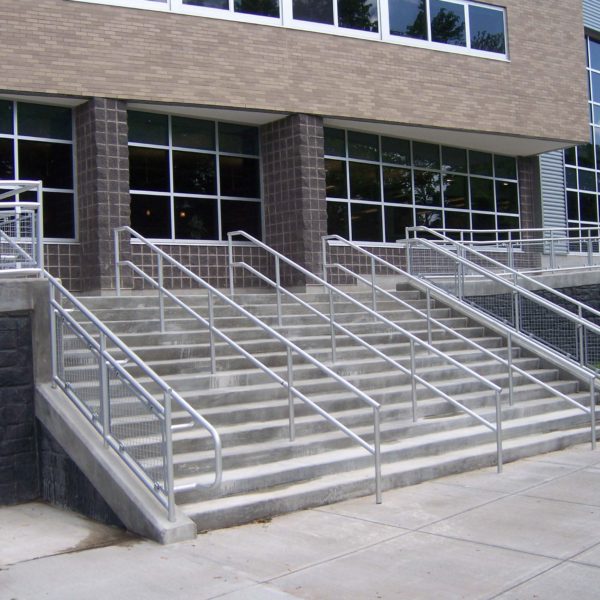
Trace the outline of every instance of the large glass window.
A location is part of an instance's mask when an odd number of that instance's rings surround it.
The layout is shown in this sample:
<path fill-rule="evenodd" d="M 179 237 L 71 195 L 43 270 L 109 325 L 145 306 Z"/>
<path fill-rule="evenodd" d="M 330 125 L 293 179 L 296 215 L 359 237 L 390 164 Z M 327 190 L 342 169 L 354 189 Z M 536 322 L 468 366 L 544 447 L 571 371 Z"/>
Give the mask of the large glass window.
<path fill-rule="evenodd" d="M 157 239 L 225 240 L 229 230 L 242 229 L 257 237 L 261 237 L 260 167 L 259 163 L 258 132 L 256 127 L 135 111 L 129 111 L 128 116 L 129 134 L 131 208 L 132 227 L 145 236 Z"/>
<path fill-rule="evenodd" d="M 0 100 L 0 179 L 12 179 L 43 180 L 43 217 L 45 238 L 62 239 L 75 239 L 74 169 L 73 164 L 72 120 L 71 109 L 62 107 Z M 22 195 L 21 200 L 29 199 L 27 195 Z"/>
<path fill-rule="evenodd" d="M 504 58 L 507 52 L 507 40 L 504 8 L 469 0 L 115 0 L 84 0 L 101 3 L 106 3 L 168 11 L 271 25 L 299 28 L 406 44 L 432 47 L 441 50 Z"/>
<path fill-rule="evenodd" d="M 593 230 L 593 235 L 597 235 L 600 224 L 599 198 L 600 190 L 599 186 L 600 174 L 600 42 L 587 37 L 586 41 L 587 53 L 587 71 L 589 79 L 588 93 L 590 124 L 590 143 L 568 149 L 564 151 L 565 165 L 565 174 L 567 193 L 567 212 L 568 226 L 571 230 L 570 235 L 578 238 L 587 236 Z M 573 251 L 586 250 L 586 246 L 581 247 L 579 243 L 574 241 L 570 246 Z"/>
<path fill-rule="evenodd" d="M 417 225 L 449 230 L 504 230 L 519 228 L 519 203 L 516 158 L 426 143 L 325 127 L 325 150 L 328 232 L 361 242 L 394 242 L 405 237 L 405 228 Z M 476 239 L 505 238 L 501 231 L 497 234 L 475 233 Z M 453 231 L 450 235 L 458 236 L 459 232 Z"/>

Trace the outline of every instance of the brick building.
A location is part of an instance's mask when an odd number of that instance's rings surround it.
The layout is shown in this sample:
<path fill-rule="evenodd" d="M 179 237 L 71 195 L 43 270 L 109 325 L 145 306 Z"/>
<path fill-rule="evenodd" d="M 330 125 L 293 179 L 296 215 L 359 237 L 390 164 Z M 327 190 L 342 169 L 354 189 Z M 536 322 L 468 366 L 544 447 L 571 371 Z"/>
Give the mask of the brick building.
<path fill-rule="evenodd" d="M 399 250 L 393 243 L 412 225 L 466 229 L 504 229 L 550 225 L 598 224 L 595 144 L 584 145 L 589 136 L 583 18 L 589 31 L 600 13 L 595 1 L 547 1 L 500 0 L 492 4 L 463 0 L 103 0 L 4 0 L 0 5 L 3 28 L 3 75 L 0 90 L 0 178 L 43 179 L 47 267 L 73 290 L 88 291 L 112 287 L 112 229 L 128 224 L 219 285 L 225 284 L 226 233 L 242 228 L 313 270 L 319 269 L 319 237 L 330 232 L 364 243 L 386 256 Z M 587 75 L 596 82 L 596 44 L 591 40 Z M 592 95 L 593 124 L 598 122 Z M 133 242 L 127 251 L 142 252 Z M 562 149 L 584 144 L 564 154 Z"/>

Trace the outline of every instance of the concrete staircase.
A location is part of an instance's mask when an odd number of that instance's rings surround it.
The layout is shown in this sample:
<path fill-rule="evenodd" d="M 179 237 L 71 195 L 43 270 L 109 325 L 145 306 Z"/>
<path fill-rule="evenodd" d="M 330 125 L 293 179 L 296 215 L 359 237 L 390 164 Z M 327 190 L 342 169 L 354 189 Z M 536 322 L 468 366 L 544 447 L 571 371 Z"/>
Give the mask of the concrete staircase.
<path fill-rule="evenodd" d="M 82 297 L 81 301 L 220 431 L 223 444 L 224 483 L 217 493 L 184 492 L 177 495 L 177 503 L 196 523 L 199 530 L 217 528 L 374 492 L 373 457 L 302 402 L 296 401 L 296 439 L 291 443 L 288 433 L 288 400 L 286 390 L 224 343 L 217 343 L 217 372 L 211 375 L 207 332 L 179 308 L 166 305 L 166 333 L 159 331 L 157 295 L 132 295 L 120 297 Z M 338 335 L 335 371 L 382 405 L 383 489 L 416 483 L 430 478 L 496 464 L 495 434 L 421 385 L 417 387 L 418 421 L 412 422 L 410 379 L 343 335 Z M 514 404 L 508 405 L 508 377 L 502 365 L 440 330 L 433 330 L 433 345 L 502 387 L 505 462 L 590 440 L 589 419 L 583 412 L 522 377 L 514 377 Z M 293 301 L 284 300 L 282 325 L 277 325 L 275 296 L 266 293 L 246 293 L 235 298 L 246 308 L 320 360 L 331 366 L 330 327 Z M 310 364 L 294 358 L 294 382 L 301 391 L 365 439 L 373 439 L 372 410 Z M 419 375 L 490 421 L 495 422 L 494 395 L 480 383 L 425 350 L 417 350 L 416 364 Z M 283 377 L 287 371 L 285 349 L 227 306 L 215 305 L 215 325 Z M 406 337 L 373 319 L 349 303 L 338 301 L 335 306 L 339 322 L 397 361 L 408 364 L 409 346 Z M 207 435 L 178 431 L 174 433 L 176 484 L 200 480 L 211 481 L 212 452 Z M 442 306 L 435 306 L 434 317 L 503 357 L 507 352 L 502 339 Z M 514 363 L 562 392 L 585 403 L 587 393 L 556 370 L 514 349 Z M 377 310 L 423 339 L 427 337 L 425 323 L 393 301 L 381 299 Z M 207 315 L 207 294 L 186 294 L 185 301 L 201 314 Z M 413 306 L 425 307 L 420 292 L 407 287 L 395 292 Z M 328 296 L 310 291 L 301 296 L 327 314 Z M 351 295 L 368 304 L 371 296 L 355 290 Z M 77 365 L 77 350 L 69 359 Z M 175 422 L 184 417 L 175 413 Z"/>

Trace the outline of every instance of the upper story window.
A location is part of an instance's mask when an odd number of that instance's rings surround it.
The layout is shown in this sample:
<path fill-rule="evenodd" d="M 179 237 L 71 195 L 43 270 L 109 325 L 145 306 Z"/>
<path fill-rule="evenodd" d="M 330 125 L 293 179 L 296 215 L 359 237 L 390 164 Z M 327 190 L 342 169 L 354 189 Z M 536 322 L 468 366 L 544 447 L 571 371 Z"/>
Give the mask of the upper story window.
<path fill-rule="evenodd" d="M 309 30 L 437 49 L 452 52 L 502 59 L 507 57 L 506 14 L 502 7 L 465 0 L 79 0 L 83 1 L 175 12 Z"/>

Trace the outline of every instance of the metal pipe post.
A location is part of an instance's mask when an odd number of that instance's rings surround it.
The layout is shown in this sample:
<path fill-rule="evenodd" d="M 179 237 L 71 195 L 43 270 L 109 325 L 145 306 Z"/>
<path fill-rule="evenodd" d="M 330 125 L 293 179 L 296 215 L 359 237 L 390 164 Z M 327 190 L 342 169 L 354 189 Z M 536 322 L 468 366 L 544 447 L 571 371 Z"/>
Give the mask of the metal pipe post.
<path fill-rule="evenodd" d="M 372 308 L 375 313 L 377 311 L 376 300 L 376 283 L 375 279 L 376 275 L 376 268 L 375 261 L 374 257 L 371 257 L 371 276 L 372 298 Z M 376 321 L 377 319 L 376 314 L 374 317 Z"/>
<path fill-rule="evenodd" d="M 412 414 L 413 422 L 417 422 L 417 403 L 416 396 L 415 361 L 415 346 L 414 341 L 411 337 L 410 344 L 410 359 L 411 379 L 412 401 Z"/>
<path fill-rule="evenodd" d="M 157 255 L 158 271 L 158 285 L 159 305 L 160 325 L 160 329 L 161 333 L 165 333 L 164 297 L 163 292 L 164 288 L 163 273 L 163 260 L 161 254 Z"/>
<path fill-rule="evenodd" d="M 287 373 L 288 395 L 289 419 L 289 438 L 292 443 L 295 439 L 295 413 L 293 387 L 293 362 L 291 350 L 288 346 L 287 351 Z"/>
<path fill-rule="evenodd" d="M 374 425 L 374 450 L 375 472 L 376 504 L 382 504 L 381 464 L 381 453 L 380 448 L 381 444 L 380 435 L 380 414 L 378 408 L 374 407 L 373 409 Z"/>
<path fill-rule="evenodd" d="M 328 289 L 329 299 L 329 313 L 330 325 L 331 347 L 331 356 L 332 364 L 336 363 L 337 356 L 336 349 L 335 321 L 335 319 L 333 293 L 331 288 Z"/>
<path fill-rule="evenodd" d="M 121 295 L 121 277 L 120 272 L 121 266 L 120 259 L 119 236 L 119 232 L 117 228 L 114 231 L 113 239 L 115 259 L 115 286 L 116 294 L 119 298 Z"/>
<path fill-rule="evenodd" d="M 208 301 L 209 323 L 209 347 L 210 351 L 211 371 L 212 375 L 216 373 L 216 350 L 215 346 L 214 325 L 214 313 L 213 298 L 212 291 L 208 289 Z"/>
<path fill-rule="evenodd" d="M 430 289 L 428 286 L 426 290 L 427 314 L 427 319 L 428 339 L 428 343 L 430 347 L 432 344 L 432 335 L 431 312 L 431 298 Z"/>
<path fill-rule="evenodd" d="M 56 388 L 56 380 L 58 373 L 58 355 L 59 351 L 58 346 L 58 341 L 56 320 L 59 312 L 54 308 L 53 304 L 55 301 L 56 294 L 54 286 L 50 283 L 49 287 L 50 299 L 50 318 L 51 340 L 51 360 L 52 382 L 52 387 Z"/>
<path fill-rule="evenodd" d="M 512 406 L 513 404 L 513 389 L 514 391 L 513 372 L 512 347 L 512 334 L 509 330 L 507 337 L 507 357 L 508 367 L 509 389 L 509 405 Z"/>
<path fill-rule="evenodd" d="M 103 331 L 99 333 L 99 341 L 100 353 L 99 357 L 100 365 L 100 384 L 101 418 L 103 439 L 105 448 L 108 445 L 108 437 L 110 434 L 110 400 L 109 389 L 108 364 L 104 357 L 106 350 L 106 337 Z"/>
<path fill-rule="evenodd" d="M 592 450 L 596 450 L 596 413 L 595 390 L 595 378 L 593 375 L 590 379 L 590 415 L 591 421 L 592 437 L 591 444 Z"/>
<path fill-rule="evenodd" d="M 232 237 L 230 233 L 228 233 L 228 268 L 229 280 L 230 296 L 233 300 L 234 294 L 234 278 L 233 255 L 233 250 Z"/>
<path fill-rule="evenodd" d="M 276 289 L 277 315 L 278 320 L 278 324 L 281 328 L 282 324 L 282 317 L 281 294 L 281 290 L 280 267 L 280 261 L 278 255 L 275 258 L 275 267 Z"/>
<path fill-rule="evenodd" d="M 495 392 L 496 402 L 496 432 L 497 454 L 497 472 L 502 474 L 503 466 L 502 438 L 502 414 L 500 397 L 500 393 L 497 389 Z"/>
<path fill-rule="evenodd" d="M 172 430 L 172 406 L 171 389 L 164 392 L 164 434 L 165 446 L 166 468 L 165 479 L 167 498 L 168 520 L 173 523 L 176 519 L 176 510 L 175 499 L 174 478 L 173 455 Z"/>

